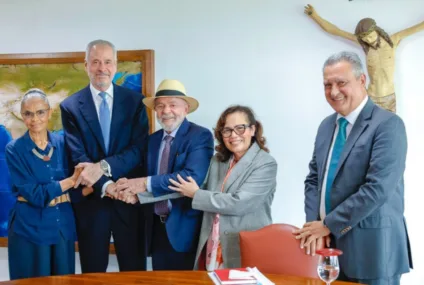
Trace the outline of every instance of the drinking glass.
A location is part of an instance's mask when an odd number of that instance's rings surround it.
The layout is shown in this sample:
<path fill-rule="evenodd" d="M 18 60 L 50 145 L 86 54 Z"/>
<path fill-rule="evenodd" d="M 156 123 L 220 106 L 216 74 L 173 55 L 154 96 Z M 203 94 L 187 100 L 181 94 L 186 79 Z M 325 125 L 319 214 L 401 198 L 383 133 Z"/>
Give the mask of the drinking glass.
<path fill-rule="evenodd" d="M 317 270 L 318 275 L 322 281 L 324 281 L 328 285 L 332 282 L 337 279 L 340 269 L 338 260 L 338 256 L 342 254 L 341 250 L 329 248 L 323 249 L 315 251 L 320 255 L 319 258 Z"/>

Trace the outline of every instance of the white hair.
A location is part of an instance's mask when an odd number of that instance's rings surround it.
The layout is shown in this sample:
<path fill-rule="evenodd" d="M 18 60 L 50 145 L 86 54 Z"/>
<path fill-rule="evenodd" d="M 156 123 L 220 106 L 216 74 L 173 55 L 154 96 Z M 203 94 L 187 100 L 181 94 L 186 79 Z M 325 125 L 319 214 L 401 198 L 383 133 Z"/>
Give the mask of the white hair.
<path fill-rule="evenodd" d="M 117 52 L 115 47 L 111 42 L 104 40 L 99 39 L 91 42 L 87 45 L 85 56 L 85 61 L 88 61 L 88 59 L 90 55 L 91 49 L 96 45 L 104 46 L 108 46 L 112 48 L 115 61 L 117 61 Z"/>
<path fill-rule="evenodd" d="M 325 62 L 323 68 L 323 73 L 327 66 L 330 66 L 343 61 L 346 62 L 350 63 L 351 65 L 352 70 L 356 78 L 359 78 L 364 72 L 363 65 L 361 61 L 359 56 L 356 53 L 352 52 L 343 51 L 338 53 L 337 53 L 330 56 Z"/>
<path fill-rule="evenodd" d="M 21 102 L 21 110 L 23 106 L 28 100 L 29 100 L 33 98 L 38 98 L 42 99 L 48 106 L 50 110 L 50 105 L 46 95 L 41 89 L 35 88 L 31 88 L 33 89 L 30 89 L 25 93 Z"/>

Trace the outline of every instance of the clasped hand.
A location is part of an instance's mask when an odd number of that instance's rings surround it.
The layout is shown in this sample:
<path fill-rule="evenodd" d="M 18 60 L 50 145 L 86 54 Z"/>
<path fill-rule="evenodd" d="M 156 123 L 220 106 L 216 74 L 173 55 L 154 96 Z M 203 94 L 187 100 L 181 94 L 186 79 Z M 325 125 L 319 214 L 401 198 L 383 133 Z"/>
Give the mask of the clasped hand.
<path fill-rule="evenodd" d="M 307 254 L 314 256 L 317 249 L 318 250 L 324 248 L 324 246 L 330 247 L 330 240 L 331 242 L 330 234 L 330 230 L 324 225 L 322 221 L 315 221 L 309 222 L 304 224 L 303 228 L 294 231 L 293 233 L 296 239 L 300 239 L 300 248 L 305 248 Z"/>
<path fill-rule="evenodd" d="M 146 191 L 146 179 L 148 179 L 144 177 L 142 178 L 136 178 L 132 179 L 122 178 L 118 180 L 115 184 L 115 188 L 111 194 L 112 194 L 115 199 L 118 199 L 126 203 L 134 204 L 138 202 L 137 193 L 141 193 Z"/>
<path fill-rule="evenodd" d="M 85 168 L 80 167 L 79 168 L 75 168 L 74 171 L 73 175 L 70 177 L 69 178 L 72 182 L 72 187 L 76 188 L 76 186 L 75 186 L 81 174 L 84 169 Z M 85 196 L 89 195 L 90 194 L 94 191 L 92 187 L 85 186 L 82 190 L 82 195 Z"/>
<path fill-rule="evenodd" d="M 83 162 L 85 163 L 80 163 L 74 168 L 77 169 L 83 169 L 81 173 L 75 183 L 74 188 L 76 188 L 80 185 L 91 187 L 99 180 L 104 173 L 102 169 L 101 168 L 99 163 L 95 163 Z"/>

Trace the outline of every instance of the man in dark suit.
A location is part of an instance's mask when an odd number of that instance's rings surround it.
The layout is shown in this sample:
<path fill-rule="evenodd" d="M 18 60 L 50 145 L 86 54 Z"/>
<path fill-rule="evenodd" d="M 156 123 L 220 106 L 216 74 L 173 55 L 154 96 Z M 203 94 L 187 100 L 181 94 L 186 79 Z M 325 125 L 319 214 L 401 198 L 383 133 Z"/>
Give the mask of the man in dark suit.
<path fill-rule="evenodd" d="M 396 115 L 375 105 L 367 95 L 366 86 L 366 79 L 360 59 L 355 53 L 341 52 L 330 57 L 326 62 L 323 69 L 326 100 L 336 112 L 325 119 L 319 127 L 312 159 L 309 166 L 310 172 L 305 181 L 305 209 L 307 222 L 302 229 L 295 233 L 301 241 L 301 247 L 306 246 L 308 252 L 314 254 L 315 249 L 323 247 L 324 243 L 341 249 L 343 253 L 340 257 L 340 279 L 343 280 L 375 285 L 386 284 L 399 284 L 401 274 L 409 272 L 412 262 L 409 242 L 404 215 L 404 174 L 407 146 L 405 127 L 403 121 Z"/>
<path fill-rule="evenodd" d="M 117 69 L 117 52 L 112 43 L 102 40 L 98 40 L 89 43 L 86 52 L 85 65 L 90 81 L 89 85 L 63 101 L 60 106 L 62 114 L 62 121 L 65 134 L 65 140 L 72 163 L 71 167 L 84 167 L 77 183 L 86 187 L 71 192 L 76 218 L 82 272 L 105 272 L 108 264 L 110 238 L 112 233 L 120 271 L 145 270 L 144 238 L 142 233 L 143 221 L 139 216 L 142 209 L 112 198 L 117 196 L 115 181 L 122 177 L 127 177 L 133 175 L 140 170 L 142 149 L 146 146 L 148 135 L 148 122 L 145 108 L 142 103 L 143 95 L 113 84 L 112 81 Z"/>
<path fill-rule="evenodd" d="M 185 197 L 168 188 L 170 179 L 176 180 L 178 174 L 186 179 L 189 175 L 201 186 L 206 176 L 213 153 L 213 138 L 211 132 L 207 129 L 190 122 L 184 117 L 198 108 L 198 102 L 194 98 L 186 96 L 185 87 L 178 80 L 164 80 L 159 86 L 154 98 L 146 98 L 142 100 L 146 106 L 156 111 L 157 118 L 163 129 L 156 132 L 149 137 L 147 156 L 148 176 L 135 179 L 120 179 L 117 183 L 118 191 L 123 191 L 119 194 L 128 202 L 134 203 L 139 199 L 142 204 L 146 202 L 143 194 L 147 191 L 158 200 L 162 200 L 151 205 L 152 226 L 151 245 L 152 265 L 154 270 L 193 270 L 202 217 L 202 212 L 191 208 L 192 199 Z"/>

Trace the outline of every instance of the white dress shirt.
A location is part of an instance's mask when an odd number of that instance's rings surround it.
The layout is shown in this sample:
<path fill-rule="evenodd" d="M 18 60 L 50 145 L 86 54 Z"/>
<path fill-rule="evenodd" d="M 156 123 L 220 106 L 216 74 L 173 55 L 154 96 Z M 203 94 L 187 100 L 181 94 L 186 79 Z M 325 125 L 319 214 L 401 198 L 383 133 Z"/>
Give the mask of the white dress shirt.
<path fill-rule="evenodd" d="M 336 123 L 336 128 L 334 132 L 331 147 L 328 154 L 326 165 L 323 182 L 321 190 L 320 211 L 320 216 L 321 220 L 324 220 L 326 216 L 325 201 L 327 179 L 329 166 L 334 145 L 338 133 L 339 127 L 339 123 L 338 119 L 344 116 L 339 114 L 338 113 Z M 344 118 L 349 122 L 346 128 L 346 141 L 359 115 L 365 106 L 368 100 L 368 96 L 366 96 L 359 106 L 348 115 Z"/>

